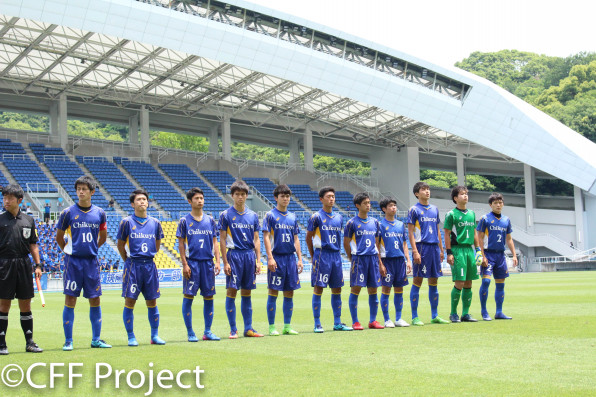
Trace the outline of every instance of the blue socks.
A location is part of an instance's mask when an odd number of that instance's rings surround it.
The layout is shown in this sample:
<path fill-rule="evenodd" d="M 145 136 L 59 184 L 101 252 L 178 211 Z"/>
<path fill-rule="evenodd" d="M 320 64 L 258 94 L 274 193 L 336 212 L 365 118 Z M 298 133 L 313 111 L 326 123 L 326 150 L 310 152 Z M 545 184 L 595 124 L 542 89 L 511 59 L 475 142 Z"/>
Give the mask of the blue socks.
<path fill-rule="evenodd" d="M 315 327 L 321 327 L 320 317 L 321 307 L 321 295 L 319 295 L 315 293 L 313 293 L 312 302 L 312 307 L 315 325 Z M 332 296 L 332 301 L 333 299 L 333 294 Z M 340 295 L 340 299 L 341 301 L 341 297 Z"/>
<path fill-rule="evenodd" d="M 212 326 L 214 310 L 214 299 L 213 295 L 208 297 L 204 297 L 204 304 L 203 311 L 205 326 L 205 332 L 210 331 Z"/>
<path fill-rule="evenodd" d="M 158 336 L 159 318 L 159 313 L 157 305 L 153 307 L 148 307 L 148 316 L 149 322 L 151 329 L 151 336 L 152 338 L 156 336 Z"/>
<path fill-rule="evenodd" d="M 124 325 L 128 335 L 128 339 L 134 338 L 135 336 L 133 330 L 134 318 L 133 309 L 125 306 L 123 310 L 123 319 Z"/>
<path fill-rule="evenodd" d="M 102 323 L 102 315 L 101 306 L 96 306 L 94 307 L 90 307 L 89 317 L 91 322 L 92 328 L 92 340 L 97 341 L 100 339 Z M 72 328 L 71 330 L 71 338 L 72 336 Z M 73 315 L 74 318 L 74 312 Z"/>
<path fill-rule="evenodd" d="M 270 325 L 274 325 L 275 321 L 276 309 L 276 304 L 277 296 L 272 295 L 268 295 L 267 306 L 267 316 L 269 324 Z M 284 299 L 284 306 L 285 304 L 285 297 Z M 285 312 L 284 310 L 284 314 L 285 316 Z"/>
<path fill-rule="evenodd" d="M 359 295 L 352 293 L 350 293 L 349 300 L 349 307 L 353 323 L 359 322 L 357 313 L 357 309 L 358 299 Z"/>
<path fill-rule="evenodd" d="M 187 333 L 190 335 L 194 333 L 192 325 L 192 309 L 193 299 L 191 298 L 183 297 L 182 308 L 182 313 L 185 325 L 187 329 Z"/>
<path fill-rule="evenodd" d="M 436 284 L 434 285 L 429 285 L 429 298 L 431 309 L 431 318 L 435 319 L 438 315 L 438 313 L 439 295 L 437 286 Z"/>
<path fill-rule="evenodd" d="M 377 320 L 376 319 L 378 311 L 378 305 L 379 303 L 378 298 L 376 293 L 374 294 L 369 294 L 369 302 L 370 314 L 370 318 L 369 322 L 373 322 Z"/>
<path fill-rule="evenodd" d="M 418 307 L 419 294 L 420 286 L 413 284 L 411 289 L 410 296 L 411 307 L 412 317 L 413 319 L 417 317 L 418 317 L 417 309 Z"/>
<path fill-rule="evenodd" d="M 402 315 L 403 301 L 403 292 L 399 293 L 395 293 L 394 296 L 394 304 L 396 312 L 396 321 L 400 320 Z"/>
<path fill-rule="evenodd" d="M 496 313 L 502 313 L 502 307 L 504 300 L 505 294 L 504 290 L 505 284 L 504 282 L 502 283 L 495 283 L 495 295 L 496 309 Z"/>
<path fill-rule="evenodd" d="M 243 316 L 244 324 L 244 330 L 246 331 L 252 329 L 252 306 L 251 297 L 252 296 L 249 295 L 245 296 L 241 296 L 241 312 Z"/>
<path fill-rule="evenodd" d="M 73 340 L 72 336 L 73 332 L 74 312 L 74 308 L 64 306 L 63 313 L 63 325 L 65 337 L 65 342 L 72 342 Z"/>
<path fill-rule="evenodd" d="M 288 325 L 292 322 L 291 321 L 293 310 L 293 298 L 284 297 L 283 304 L 284 325 Z"/>
<path fill-rule="evenodd" d="M 491 278 L 483 278 L 482 281 L 481 286 L 479 290 L 479 295 L 481 306 L 481 311 L 484 315 L 484 313 L 488 313 L 487 310 L 486 306 L 488 297 L 489 287 L 491 282 Z"/>
<path fill-rule="evenodd" d="M 225 306 L 226 312 L 228 319 L 230 325 L 231 331 L 235 332 L 237 331 L 236 320 L 236 311 L 235 298 L 232 298 L 228 296 L 226 296 Z"/>
<path fill-rule="evenodd" d="M 338 325 L 341 324 L 341 312 L 342 304 L 341 293 L 336 294 L 332 292 L 331 295 L 331 302 L 334 319 L 334 325 Z"/>
<path fill-rule="evenodd" d="M 388 308 L 389 302 L 389 297 L 390 295 L 383 292 L 381 295 L 380 302 L 382 311 L 384 318 L 385 323 L 389 320 L 390 320 L 389 311 L 389 306 Z"/>

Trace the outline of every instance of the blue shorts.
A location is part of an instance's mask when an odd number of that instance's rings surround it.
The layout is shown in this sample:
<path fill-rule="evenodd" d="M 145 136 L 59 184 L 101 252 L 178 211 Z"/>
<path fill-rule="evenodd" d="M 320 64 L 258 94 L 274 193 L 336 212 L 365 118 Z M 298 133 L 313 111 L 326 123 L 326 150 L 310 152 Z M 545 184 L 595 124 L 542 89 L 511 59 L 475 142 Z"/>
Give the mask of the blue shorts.
<path fill-rule="evenodd" d="M 129 258 L 125 261 L 122 279 L 122 297 L 129 298 L 136 300 L 142 291 L 145 300 L 152 300 L 160 297 L 159 282 L 158 272 L 153 260 L 132 260 Z"/>
<path fill-rule="evenodd" d="M 282 291 L 293 291 L 301 288 L 298 273 L 297 263 L 295 253 L 290 254 L 273 254 L 273 257 L 277 264 L 277 268 L 275 272 L 268 271 L 268 288 L 273 290 Z"/>
<path fill-rule="evenodd" d="M 189 279 L 183 278 L 183 294 L 187 295 L 196 296 L 199 289 L 201 296 L 211 296 L 215 295 L 215 276 L 214 263 L 212 259 L 202 260 L 195 260 L 187 257 L 187 263 L 191 270 L 191 274 Z"/>
<path fill-rule="evenodd" d="M 430 243 L 419 243 L 421 242 L 415 244 L 421 257 L 421 263 L 419 264 L 413 263 L 413 277 L 433 278 L 437 278 L 442 276 L 440 253 L 440 249 L 437 243 L 428 244 Z"/>
<path fill-rule="evenodd" d="M 82 289 L 83 291 L 83 296 L 88 299 L 98 297 L 102 295 L 99 266 L 99 263 L 96 257 L 78 257 L 65 254 L 64 261 L 64 273 L 63 280 L 64 294 L 75 297 L 79 297 Z"/>
<path fill-rule="evenodd" d="M 406 261 L 404 257 L 396 257 L 394 258 L 382 258 L 382 260 L 387 272 L 387 275 L 381 279 L 381 285 L 385 287 L 402 287 L 408 285 L 409 283 L 407 276 L 407 272 Z"/>
<path fill-rule="evenodd" d="M 251 290 L 256 288 L 256 279 L 255 275 L 256 269 L 256 256 L 254 250 L 243 250 L 231 249 L 227 251 L 227 260 L 231 268 L 231 276 L 226 276 L 226 288 Z"/>
<path fill-rule="evenodd" d="M 378 255 L 352 255 L 352 264 L 350 274 L 350 287 L 354 286 L 374 288 L 381 286 L 381 279 L 379 269 Z"/>
<path fill-rule="evenodd" d="M 503 251 L 489 251 L 485 250 L 485 255 L 488 262 L 488 267 L 480 267 L 481 273 L 482 278 L 488 277 L 489 279 L 492 275 L 495 279 L 503 279 L 509 277 L 508 268 L 505 255 Z"/>
<path fill-rule="evenodd" d="M 339 251 L 331 251 L 316 249 L 314 253 L 311 276 L 311 284 L 313 287 L 317 286 L 325 288 L 341 288 L 344 284 L 342 266 L 341 255 Z"/>

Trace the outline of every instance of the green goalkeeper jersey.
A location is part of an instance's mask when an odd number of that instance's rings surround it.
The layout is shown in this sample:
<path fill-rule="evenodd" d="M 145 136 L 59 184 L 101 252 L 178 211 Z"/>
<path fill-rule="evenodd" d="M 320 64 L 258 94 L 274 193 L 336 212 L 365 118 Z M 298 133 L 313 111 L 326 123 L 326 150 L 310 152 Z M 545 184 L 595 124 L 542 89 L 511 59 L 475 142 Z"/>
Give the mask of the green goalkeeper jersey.
<path fill-rule="evenodd" d="M 456 238 L 458 245 L 470 245 L 474 244 L 474 236 L 476 224 L 475 213 L 471 210 L 462 210 L 455 208 L 446 214 L 444 224 L 444 229 L 452 230 L 455 227 Z"/>

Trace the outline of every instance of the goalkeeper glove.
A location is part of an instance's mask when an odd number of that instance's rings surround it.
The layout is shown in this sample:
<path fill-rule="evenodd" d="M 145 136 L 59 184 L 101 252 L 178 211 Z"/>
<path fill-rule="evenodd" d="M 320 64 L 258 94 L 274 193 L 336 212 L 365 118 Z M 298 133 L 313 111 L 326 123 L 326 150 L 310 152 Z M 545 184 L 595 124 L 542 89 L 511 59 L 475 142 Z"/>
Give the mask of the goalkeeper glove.
<path fill-rule="evenodd" d="M 482 265 L 483 260 L 483 256 L 480 248 L 478 247 L 476 247 L 475 260 L 476 265 L 478 266 Z"/>

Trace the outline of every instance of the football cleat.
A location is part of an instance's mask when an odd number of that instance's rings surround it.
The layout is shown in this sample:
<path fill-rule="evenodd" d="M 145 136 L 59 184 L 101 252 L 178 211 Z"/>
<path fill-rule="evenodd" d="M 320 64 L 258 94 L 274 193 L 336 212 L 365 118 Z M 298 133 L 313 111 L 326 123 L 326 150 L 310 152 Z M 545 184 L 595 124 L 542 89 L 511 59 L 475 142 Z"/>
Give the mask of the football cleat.
<path fill-rule="evenodd" d="M 128 339 L 128 346 L 133 347 L 137 347 L 139 345 L 135 337 L 133 337 Z"/>
<path fill-rule="evenodd" d="M 350 327 L 343 323 L 339 323 L 341 324 L 335 324 L 333 330 L 336 331 L 352 331 L 355 330 L 351 327 Z"/>
<path fill-rule="evenodd" d="M 42 350 L 33 340 L 30 340 L 26 345 L 26 352 L 36 353 L 40 353 L 43 352 L 43 348 Z"/>
<path fill-rule="evenodd" d="M 282 334 L 285 335 L 298 335 L 299 333 L 291 328 L 289 327 L 284 327 L 282 331 Z"/>
<path fill-rule="evenodd" d="M 376 321 L 370 322 L 369 321 L 368 328 L 371 329 L 384 329 L 384 326 L 379 323 L 379 322 L 375 320 Z"/>
<path fill-rule="evenodd" d="M 214 334 L 210 331 L 206 331 L 203 335 L 203 338 L 202 336 L 203 341 L 219 341 L 220 339 L 219 337 Z"/>
<path fill-rule="evenodd" d="M 159 337 L 159 336 L 156 335 L 151 338 L 151 344 L 160 345 L 164 345 L 167 343 L 164 340 Z"/>
<path fill-rule="evenodd" d="M 474 318 L 469 314 L 468 314 L 461 316 L 461 321 L 464 322 L 477 322 L 478 320 Z"/>
<path fill-rule="evenodd" d="M 483 312 L 481 315 L 483 320 L 486 321 L 492 321 L 492 319 L 488 313 L 489 312 Z"/>
<path fill-rule="evenodd" d="M 71 341 L 69 342 L 65 342 L 62 349 L 64 351 L 72 351 L 73 349 L 73 342 Z"/>
<path fill-rule="evenodd" d="M 431 318 L 431 323 L 436 324 L 449 324 L 450 322 L 441 318 L 441 317 L 438 316 L 432 319 Z"/>
<path fill-rule="evenodd" d="M 261 334 L 260 334 L 253 329 L 249 329 L 245 331 L 244 334 L 245 337 L 262 337 L 265 335 Z"/>
<path fill-rule="evenodd" d="M 91 348 L 110 348 L 113 347 L 105 342 L 106 341 L 100 340 L 92 340 L 91 344 Z"/>
<path fill-rule="evenodd" d="M 9 353 L 6 345 L 2 346 L 0 346 L 0 355 L 8 355 Z"/>
<path fill-rule="evenodd" d="M 501 312 L 495 314 L 495 319 L 498 320 L 510 320 L 513 318 L 511 317 L 510 317 Z"/>
<path fill-rule="evenodd" d="M 280 335 L 278 331 L 276 329 L 274 325 L 270 325 L 269 328 L 269 336 L 278 336 Z"/>
<path fill-rule="evenodd" d="M 237 331 L 233 330 L 235 331 L 231 331 L 229 335 L 229 339 L 236 339 L 238 338 L 238 334 Z"/>
<path fill-rule="evenodd" d="M 395 328 L 395 324 L 391 320 L 387 320 L 386 322 L 385 320 L 384 327 L 387 328 Z"/>
<path fill-rule="evenodd" d="M 323 333 L 324 331 L 323 327 L 321 326 L 315 326 L 314 329 L 314 333 Z"/>
<path fill-rule="evenodd" d="M 412 325 L 415 326 L 424 326 L 424 324 L 420 319 L 419 317 L 416 317 L 412 319 Z"/>
<path fill-rule="evenodd" d="M 395 326 L 398 327 L 407 327 L 411 326 L 402 318 L 399 318 L 401 319 L 395 321 Z"/>
<path fill-rule="evenodd" d="M 459 323 L 461 322 L 459 316 L 456 314 L 451 314 L 449 318 L 452 323 Z"/>
<path fill-rule="evenodd" d="M 363 329 L 362 325 L 358 322 L 355 322 L 352 327 L 353 330 L 363 330 Z"/>
<path fill-rule="evenodd" d="M 198 342 L 199 340 L 195 333 L 190 333 L 192 334 L 188 334 L 188 342 Z"/>

